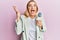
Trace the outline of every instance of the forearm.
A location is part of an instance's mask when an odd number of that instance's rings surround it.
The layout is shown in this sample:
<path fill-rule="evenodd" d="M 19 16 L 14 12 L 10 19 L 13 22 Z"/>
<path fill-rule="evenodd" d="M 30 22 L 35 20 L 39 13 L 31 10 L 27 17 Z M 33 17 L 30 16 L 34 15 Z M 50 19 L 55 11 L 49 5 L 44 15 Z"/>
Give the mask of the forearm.
<path fill-rule="evenodd" d="M 20 19 L 20 13 L 18 12 L 16 12 L 16 17 L 17 23 Z"/>
<path fill-rule="evenodd" d="M 22 30 L 22 20 L 19 19 L 17 23 L 17 19 L 15 22 L 16 22 L 16 27 L 15 27 L 17 35 L 21 34 Z"/>
<path fill-rule="evenodd" d="M 46 25 L 44 19 L 43 19 L 41 23 L 40 30 L 40 31 L 45 32 L 47 30 Z"/>

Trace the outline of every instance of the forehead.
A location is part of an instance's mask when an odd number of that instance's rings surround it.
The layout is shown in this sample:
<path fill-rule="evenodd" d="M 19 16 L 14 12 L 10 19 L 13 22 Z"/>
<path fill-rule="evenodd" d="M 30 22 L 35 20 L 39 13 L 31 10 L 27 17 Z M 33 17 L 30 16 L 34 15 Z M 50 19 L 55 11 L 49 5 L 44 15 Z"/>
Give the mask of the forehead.
<path fill-rule="evenodd" d="M 33 5 L 37 3 L 35 2 L 30 2 L 29 5 Z"/>

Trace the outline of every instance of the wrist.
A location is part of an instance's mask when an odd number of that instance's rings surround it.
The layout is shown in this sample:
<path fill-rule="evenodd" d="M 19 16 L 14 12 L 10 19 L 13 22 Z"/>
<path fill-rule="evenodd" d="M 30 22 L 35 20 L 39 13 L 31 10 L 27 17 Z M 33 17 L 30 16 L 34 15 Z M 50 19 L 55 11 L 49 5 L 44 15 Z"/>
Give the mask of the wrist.
<path fill-rule="evenodd" d="M 43 25 L 41 25 L 40 28 L 43 29 Z"/>

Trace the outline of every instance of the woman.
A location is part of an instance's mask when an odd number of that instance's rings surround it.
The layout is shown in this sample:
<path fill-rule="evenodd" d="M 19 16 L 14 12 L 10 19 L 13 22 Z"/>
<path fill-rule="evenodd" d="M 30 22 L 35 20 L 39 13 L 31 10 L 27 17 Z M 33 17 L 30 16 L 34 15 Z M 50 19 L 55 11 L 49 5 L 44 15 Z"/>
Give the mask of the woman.
<path fill-rule="evenodd" d="M 13 7 L 16 13 L 16 17 L 17 15 L 16 20 L 16 27 L 17 25 L 16 30 L 17 35 L 21 34 L 22 32 L 21 40 L 43 40 L 43 34 L 46 30 L 46 29 L 43 17 L 42 16 L 41 14 L 42 19 L 40 20 L 36 20 L 37 18 L 37 13 L 38 15 L 37 11 L 38 13 L 38 8 L 37 4 L 34 0 L 30 0 L 27 4 L 27 10 L 24 15 L 20 15 L 20 13 L 16 7 L 16 6 Z"/>

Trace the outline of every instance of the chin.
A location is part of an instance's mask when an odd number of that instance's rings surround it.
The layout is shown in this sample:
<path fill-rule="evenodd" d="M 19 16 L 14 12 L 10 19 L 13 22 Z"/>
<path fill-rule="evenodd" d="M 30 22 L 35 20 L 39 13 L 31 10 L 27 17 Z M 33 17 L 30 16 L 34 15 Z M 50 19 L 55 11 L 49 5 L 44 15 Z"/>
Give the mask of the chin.
<path fill-rule="evenodd" d="M 35 14 L 31 14 L 31 16 L 35 16 Z"/>

